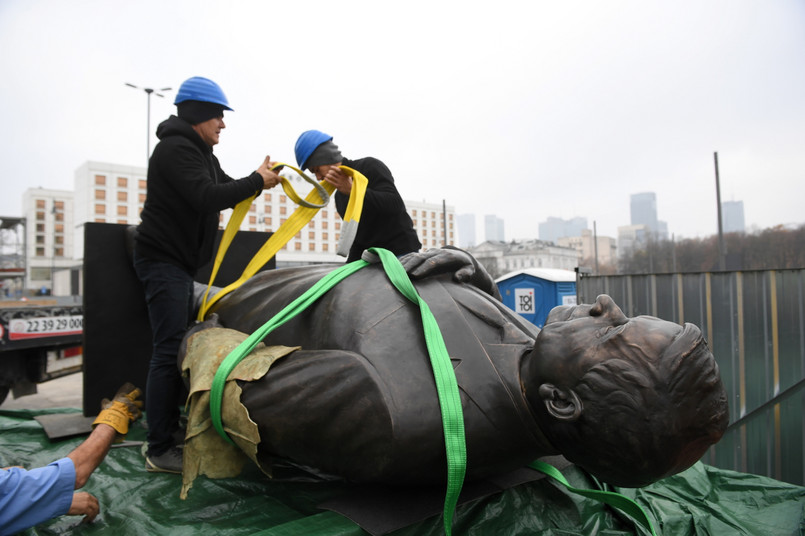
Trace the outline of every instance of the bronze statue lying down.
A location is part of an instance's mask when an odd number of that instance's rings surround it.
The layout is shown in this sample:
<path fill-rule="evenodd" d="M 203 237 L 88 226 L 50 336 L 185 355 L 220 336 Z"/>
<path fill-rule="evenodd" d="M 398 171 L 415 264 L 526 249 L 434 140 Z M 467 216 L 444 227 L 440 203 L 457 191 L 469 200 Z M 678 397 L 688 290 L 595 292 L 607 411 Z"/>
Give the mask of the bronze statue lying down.
<path fill-rule="evenodd" d="M 467 454 L 467 481 L 511 470 L 542 456 L 561 454 L 607 483 L 637 488 L 690 467 L 724 434 L 728 421 L 726 394 L 715 361 L 698 328 L 643 316 L 628 319 L 607 295 L 599 296 L 594 304 L 554 308 L 541 331 L 504 306 L 491 279 L 468 253 L 451 248 L 407 255 L 401 259 L 438 322 L 455 371 L 463 409 Z M 405 485 L 444 484 L 446 476 L 445 446 L 435 382 L 423 336 L 419 310 L 393 287 L 379 264 L 370 265 L 351 275 L 300 314 L 268 335 L 264 344 L 287 347 L 231 385 L 235 393 L 224 400 L 223 423 L 237 444 L 268 474 L 277 457 L 355 482 L 378 482 Z M 185 343 L 208 369 L 204 356 L 218 352 L 216 363 L 226 356 L 208 342 L 192 345 L 193 336 L 228 332 L 218 326 L 250 334 L 335 267 L 323 266 L 282 269 L 260 273 L 217 303 L 211 319 L 191 330 Z M 205 427 L 191 420 L 188 440 Z M 237 405 L 244 419 L 227 418 Z M 191 471 L 217 476 L 215 472 L 196 467 Z M 185 473 L 194 457 L 186 454 Z"/>

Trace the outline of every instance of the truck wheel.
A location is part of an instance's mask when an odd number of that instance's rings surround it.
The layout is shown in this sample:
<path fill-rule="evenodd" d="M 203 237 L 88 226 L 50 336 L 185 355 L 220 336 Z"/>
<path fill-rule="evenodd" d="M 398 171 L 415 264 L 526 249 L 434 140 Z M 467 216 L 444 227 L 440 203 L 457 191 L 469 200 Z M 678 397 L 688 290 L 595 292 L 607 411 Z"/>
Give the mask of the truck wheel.
<path fill-rule="evenodd" d="M 8 394 L 10 389 L 9 386 L 0 386 L 0 405 L 2 405 L 6 398 Z"/>

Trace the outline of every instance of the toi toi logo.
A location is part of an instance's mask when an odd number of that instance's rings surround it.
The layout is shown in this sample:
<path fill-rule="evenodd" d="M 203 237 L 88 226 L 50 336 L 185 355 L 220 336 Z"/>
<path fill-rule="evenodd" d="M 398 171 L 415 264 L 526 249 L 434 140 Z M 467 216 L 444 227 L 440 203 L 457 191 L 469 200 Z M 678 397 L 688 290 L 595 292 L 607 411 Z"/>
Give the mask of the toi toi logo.
<path fill-rule="evenodd" d="M 515 311 L 520 314 L 531 314 L 535 312 L 534 293 L 534 289 L 515 289 Z"/>

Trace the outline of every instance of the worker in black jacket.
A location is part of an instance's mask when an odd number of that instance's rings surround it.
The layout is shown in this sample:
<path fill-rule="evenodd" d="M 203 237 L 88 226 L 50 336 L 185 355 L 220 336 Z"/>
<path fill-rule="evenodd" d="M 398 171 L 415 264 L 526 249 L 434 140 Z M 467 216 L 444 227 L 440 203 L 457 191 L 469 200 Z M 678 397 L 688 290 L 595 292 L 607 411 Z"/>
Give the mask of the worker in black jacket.
<path fill-rule="evenodd" d="M 352 188 L 352 178 L 338 167 L 343 165 L 358 171 L 366 177 L 368 182 L 358 229 L 347 258 L 347 263 L 361 258 L 362 251 L 372 247 L 381 247 L 389 250 L 398 256 L 421 250 L 421 245 L 403 201 L 395 186 L 393 177 L 387 166 L 380 160 L 370 157 L 352 160 L 343 157 L 337 145 L 333 144 L 333 137 L 318 130 L 310 130 L 301 134 L 295 145 L 295 154 L 299 168 L 311 170 L 320 181 L 324 180 L 336 187 L 335 200 L 336 208 L 340 216 L 344 218 Z"/>
<path fill-rule="evenodd" d="M 183 387 L 176 363 L 179 346 L 192 317 L 193 278 L 197 270 L 211 259 L 221 210 L 233 207 L 240 202 L 278 184 L 281 179 L 271 168 L 273 164 L 268 156 L 248 177 L 235 180 L 224 173 L 213 150 L 225 125 L 223 119 L 224 110 L 232 110 L 221 88 L 213 81 L 198 76 L 184 81 L 176 95 L 177 116 L 171 116 L 157 127 L 158 142 L 149 161 L 146 198 L 137 232 L 134 255 L 134 267 L 144 287 L 153 336 L 153 352 L 150 363 L 146 391 L 146 410 L 148 426 L 148 447 L 145 466 L 149 471 L 182 473 L 182 455 L 175 436 L 179 428 L 179 409 Z"/>

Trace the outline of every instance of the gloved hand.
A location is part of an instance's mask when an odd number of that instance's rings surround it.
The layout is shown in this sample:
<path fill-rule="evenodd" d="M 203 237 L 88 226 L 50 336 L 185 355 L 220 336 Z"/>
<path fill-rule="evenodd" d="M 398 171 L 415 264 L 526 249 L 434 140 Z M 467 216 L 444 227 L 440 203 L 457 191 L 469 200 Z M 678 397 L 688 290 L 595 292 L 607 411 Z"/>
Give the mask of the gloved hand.
<path fill-rule="evenodd" d="M 118 390 L 113 400 L 102 399 L 102 410 L 93 423 L 93 428 L 98 424 L 106 424 L 115 429 L 118 433 L 118 440 L 122 440 L 128 432 L 129 424 L 139 418 L 142 414 L 141 409 L 144 403 L 137 398 L 141 395 L 141 391 L 132 384 L 127 382 Z"/>

